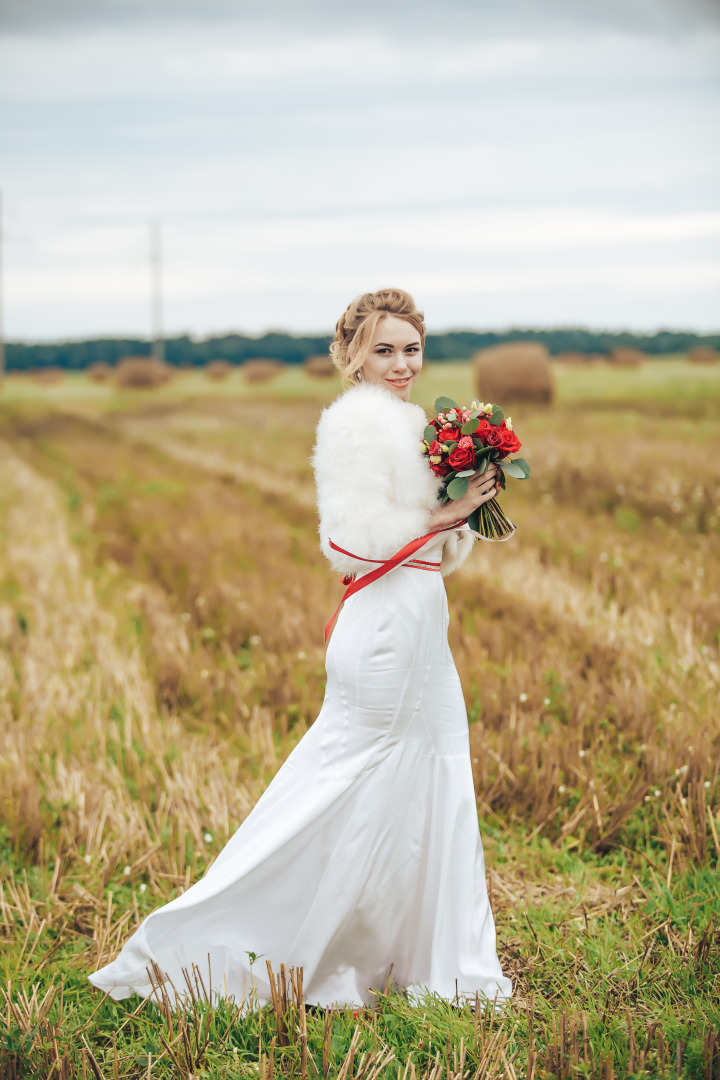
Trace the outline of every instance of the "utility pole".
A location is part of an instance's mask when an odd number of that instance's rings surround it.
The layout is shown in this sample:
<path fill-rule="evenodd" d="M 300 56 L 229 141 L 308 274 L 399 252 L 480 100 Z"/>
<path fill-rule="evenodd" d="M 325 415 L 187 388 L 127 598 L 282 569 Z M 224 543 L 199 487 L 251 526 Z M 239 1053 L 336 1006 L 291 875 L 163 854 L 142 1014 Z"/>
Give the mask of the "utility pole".
<path fill-rule="evenodd" d="M 2 194 L 0 191 L 0 392 L 4 390 L 5 367 L 5 350 L 3 328 L 2 287 L 2 247 L 3 243 L 2 226 Z"/>
<path fill-rule="evenodd" d="M 152 341 L 152 354 L 155 360 L 163 362 L 165 358 L 165 347 L 163 327 L 162 267 L 161 222 L 157 220 L 150 223 L 150 265 L 151 287 Z"/>

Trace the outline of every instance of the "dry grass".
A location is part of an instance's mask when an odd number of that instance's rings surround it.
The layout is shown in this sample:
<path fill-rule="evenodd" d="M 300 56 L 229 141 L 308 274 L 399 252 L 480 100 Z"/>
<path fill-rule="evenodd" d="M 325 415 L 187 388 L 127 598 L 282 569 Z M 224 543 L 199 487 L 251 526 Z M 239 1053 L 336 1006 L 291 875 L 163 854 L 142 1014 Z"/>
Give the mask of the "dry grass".
<path fill-rule="evenodd" d="M 37 384 L 43 386 L 52 386 L 60 384 L 63 380 L 65 373 L 62 368 L 54 367 L 46 367 L 34 370 L 29 373 L 32 380 Z"/>
<path fill-rule="evenodd" d="M 338 375 L 338 371 L 329 355 L 324 354 L 307 357 L 303 365 L 304 372 L 314 378 L 333 378 Z"/>
<path fill-rule="evenodd" d="M 87 375 L 93 382 L 102 383 L 109 381 L 112 377 L 114 368 L 109 364 L 101 361 L 91 364 L 87 369 Z"/>
<path fill-rule="evenodd" d="M 214 381 L 223 381 L 229 377 L 235 369 L 233 364 L 223 359 L 215 359 L 207 362 L 203 369 L 206 377 Z"/>
<path fill-rule="evenodd" d="M 567 352 L 560 353 L 552 358 L 557 362 L 569 365 L 577 365 L 586 363 L 589 358 L 587 354 L 577 351 L 565 351 Z"/>
<path fill-rule="evenodd" d="M 115 380 L 118 387 L 126 389 L 146 389 L 159 387 L 168 382 L 172 374 L 171 368 L 167 364 L 148 356 L 127 356 L 120 359 L 117 364 Z"/>
<path fill-rule="evenodd" d="M 543 344 L 532 342 L 515 342 L 485 349 L 476 353 L 474 360 L 475 388 L 481 400 L 511 405 L 520 402 L 551 403 L 555 393 L 555 379 L 547 349 Z"/>
<path fill-rule="evenodd" d="M 720 352 L 714 348 L 706 346 L 696 346 L 689 351 L 688 356 L 689 362 L 693 364 L 712 364 L 717 363 L 720 359 Z"/>
<path fill-rule="evenodd" d="M 607 359 L 611 364 L 621 367 L 637 367 L 645 363 L 649 360 L 648 354 L 638 348 L 632 347 L 620 347 L 612 349 Z"/>
<path fill-rule="evenodd" d="M 243 362 L 241 369 L 242 375 L 247 382 L 253 384 L 262 384 L 270 381 L 277 377 L 283 370 L 285 365 L 282 360 L 267 358 L 260 358 L 256 359 L 249 359 Z"/>

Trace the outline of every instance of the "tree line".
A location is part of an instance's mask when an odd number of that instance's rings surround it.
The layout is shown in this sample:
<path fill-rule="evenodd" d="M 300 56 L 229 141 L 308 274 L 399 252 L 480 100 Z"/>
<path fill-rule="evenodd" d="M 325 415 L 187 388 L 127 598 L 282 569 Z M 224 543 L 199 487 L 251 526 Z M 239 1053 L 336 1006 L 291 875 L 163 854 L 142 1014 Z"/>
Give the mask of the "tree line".
<path fill-rule="evenodd" d="M 701 335 L 685 332 L 662 330 L 652 334 L 612 333 L 571 327 L 554 329 L 512 329 L 503 332 L 453 331 L 428 335 L 425 354 L 429 360 L 448 360 L 469 359 L 477 350 L 512 341 L 536 341 L 545 344 L 552 355 L 570 351 L 605 354 L 618 347 L 635 347 L 655 356 L 685 352 L 697 344 L 720 348 L 720 334 Z M 198 341 L 187 334 L 165 340 L 165 358 L 173 366 L 202 366 L 210 360 L 224 359 L 236 365 L 253 358 L 276 358 L 291 364 L 300 364 L 309 356 L 327 353 L 331 336 L 306 336 L 272 332 L 255 337 L 236 333 L 212 336 Z M 152 344 L 145 338 L 102 338 L 92 340 L 34 344 L 9 341 L 6 346 L 7 370 L 24 371 L 53 367 L 69 370 L 82 370 L 97 362 L 114 364 L 123 356 L 150 354 Z"/>

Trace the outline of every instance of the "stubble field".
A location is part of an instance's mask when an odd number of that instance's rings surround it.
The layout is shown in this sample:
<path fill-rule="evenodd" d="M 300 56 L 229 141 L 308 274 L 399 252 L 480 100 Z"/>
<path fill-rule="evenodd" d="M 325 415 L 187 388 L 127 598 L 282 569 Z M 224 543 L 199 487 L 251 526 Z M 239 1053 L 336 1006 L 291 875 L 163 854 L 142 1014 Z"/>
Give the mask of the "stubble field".
<path fill-rule="evenodd" d="M 289 370 L 268 386 L 247 387 L 236 374 L 221 385 L 185 372 L 159 391 L 121 391 L 73 376 L 52 387 L 10 377 L 0 405 L 0 1076 L 76 1078 L 308 1076 L 377 1077 L 720 1077 L 720 373 L 673 359 L 630 370 L 560 369 L 558 403 L 511 409 L 533 473 L 529 483 L 510 482 L 502 503 L 519 528 L 509 544 L 479 545 L 461 571 L 447 579 L 451 618 L 450 640 L 468 705 L 478 807 L 502 962 L 516 989 L 513 1005 L 495 1018 L 431 1000 L 416 1010 L 388 986 L 373 1011 L 306 1017 L 292 1001 L 245 1014 L 228 1004 L 176 1017 L 136 998 L 117 1005 L 90 988 L 85 973 L 109 960 L 142 916 L 195 881 L 225 843 L 319 711 L 324 685 L 323 628 L 343 589 L 319 553 L 309 458 L 317 416 L 339 387 Z M 423 374 L 415 398 L 429 408 L 438 393 L 474 397 L 468 365 L 438 363 Z"/>

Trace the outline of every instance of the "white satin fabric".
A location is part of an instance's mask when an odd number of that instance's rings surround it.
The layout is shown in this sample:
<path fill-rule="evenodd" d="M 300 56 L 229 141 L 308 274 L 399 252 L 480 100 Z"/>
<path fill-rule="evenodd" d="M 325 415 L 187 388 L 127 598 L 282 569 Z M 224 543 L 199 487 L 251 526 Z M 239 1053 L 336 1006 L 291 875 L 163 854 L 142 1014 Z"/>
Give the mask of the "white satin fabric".
<path fill-rule="evenodd" d="M 92 983 L 115 998 L 152 992 L 146 969 L 153 960 L 181 992 L 185 985 L 181 969 L 196 966 L 214 993 L 246 1000 L 251 985 L 260 1003 L 270 998 L 265 963 L 302 966 L 307 1002 L 358 1006 L 372 1001 L 372 988 L 384 988 L 389 978 L 415 995 L 428 990 L 450 1000 L 458 994 L 504 1001 L 512 991 L 497 959 L 494 921 L 488 901 L 469 752 L 467 716 L 459 679 L 447 642 L 448 610 L 442 574 L 401 566 L 349 598 L 340 614 L 327 651 L 327 688 L 320 715 L 203 878 L 182 895 L 148 916 L 114 961 L 90 976 Z M 249 953 L 263 956 L 251 972 Z"/>

